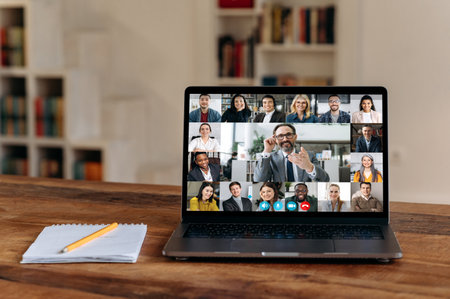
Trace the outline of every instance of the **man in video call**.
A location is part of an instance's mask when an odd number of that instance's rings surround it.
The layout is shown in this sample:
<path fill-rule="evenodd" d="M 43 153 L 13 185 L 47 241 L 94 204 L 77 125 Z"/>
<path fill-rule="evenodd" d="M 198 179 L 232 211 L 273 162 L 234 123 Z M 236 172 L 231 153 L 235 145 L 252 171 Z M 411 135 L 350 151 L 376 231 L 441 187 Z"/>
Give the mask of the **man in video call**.
<path fill-rule="evenodd" d="M 199 102 L 200 108 L 197 109 L 189 113 L 189 121 L 192 122 L 203 122 L 201 123 L 210 122 L 221 122 L 221 117 L 220 113 L 213 109 L 209 108 L 210 103 L 210 99 L 211 99 L 209 94 L 201 94 L 199 97 Z"/>
<path fill-rule="evenodd" d="M 262 99 L 262 106 L 263 104 L 264 113 L 258 113 L 253 121 L 253 122 L 260 123 L 276 123 L 285 122 L 286 117 L 284 113 L 280 112 L 275 109 L 276 105 L 275 98 L 271 95 L 265 95 Z"/>
<path fill-rule="evenodd" d="M 229 186 L 229 189 L 232 195 L 229 199 L 223 202 L 223 210 L 226 211 L 238 212 L 243 211 L 251 211 L 252 209 L 252 205 L 251 201 L 247 198 L 245 198 L 241 197 L 241 187 L 240 183 L 235 181 L 236 182 L 231 182 Z"/>
<path fill-rule="evenodd" d="M 289 206 L 289 202 L 294 202 L 296 205 L 296 211 L 318 212 L 318 201 L 316 197 L 308 195 L 308 188 L 306 184 L 302 183 L 297 183 L 294 188 L 295 194 L 294 196 L 288 197 L 285 199 L 286 207 L 286 211 L 290 211 L 287 207 Z M 304 204 L 307 203 L 306 205 Z"/>
<path fill-rule="evenodd" d="M 261 182 L 271 181 L 276 182 L 304 182 L 308 181 L 329 182 L 329 175 L 320 166 L 313 152 L 307 152 L 302 146 L 299 152 L 295 150 L 295 142 L 297 138 L 295 126 L 288 124 L 279 124 L 274 128 L 272 136 L 264 140 L 264 150 L 260 158 L 257 162 L 254 175 L 254 182 Z M 276 145 L 280 146 L 280 150 L 272 152 Z"/>
<path fill-rule="evenodd" d="M 351 203 L 351 207 L 353 212 L 382 212 L 383 208 L 381 202 L 377 199 L 371 195 L 371 183 L 367 182 L 360 182 L 360 191 L 356 192 L 352 197 Z"/>
<path fill-rule="evenodd" d="M 373 129 L 371 126 L 367 125 L 362 127 L 362 132 L 363 136 L 359 137 L 356 142 L 356 152 L 381 152 L 381 140 L 378 136 L 374 136 L 373 133 Z"/>
<path fill-rule="evenodd" d="M 350 123 L 350 115 L 344 111 L 340 110 L 340 105 L 341 101 L 339 96 L 335 94 L 328 96 L 328 102 L 330 109 L 329 111 L 325 113 L 319 118 L 319 122 L 322 123 Z"/>

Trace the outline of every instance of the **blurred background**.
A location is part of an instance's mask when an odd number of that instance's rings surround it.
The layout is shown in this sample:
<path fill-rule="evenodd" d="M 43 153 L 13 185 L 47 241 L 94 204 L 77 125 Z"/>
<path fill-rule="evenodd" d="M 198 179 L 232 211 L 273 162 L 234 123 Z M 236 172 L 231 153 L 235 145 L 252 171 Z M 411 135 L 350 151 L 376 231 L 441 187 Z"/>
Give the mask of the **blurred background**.
<path fill-rule="evenodd" d="M 389 91 L 389 143 L 391 200 L 433 203 L 450 203 L 445 187 L 450 163 L 446 148 L 450 146 L 448 117 L 450 88 L 450 2 L 446 0 L 335 0 L 252 0 L 232 1 L 186 0 L 147 1 L 143 0 L 0 0 L 0 25 L 1 59 L 0 75 L 1 117 L 0 153 L 2 173 L 80 179 L 159 184 L 181 185 L 183 96 L 185 87 L 192 85 L 381 85 Z"/>

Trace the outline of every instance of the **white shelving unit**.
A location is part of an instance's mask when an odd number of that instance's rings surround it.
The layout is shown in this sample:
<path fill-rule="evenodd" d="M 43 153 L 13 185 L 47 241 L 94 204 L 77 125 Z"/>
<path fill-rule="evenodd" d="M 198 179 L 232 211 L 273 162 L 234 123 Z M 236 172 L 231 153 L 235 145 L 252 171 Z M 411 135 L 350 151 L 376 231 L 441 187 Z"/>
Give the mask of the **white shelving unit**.
<path fill-rule="evenodd" d="M 58 161 L 58 178 L 74 179 L 76 161 L 94 162 L 101 167 L 96 169 L 102 176 L 95 178 L 110 181 L 127 181 L 121 169 L 126 169 L 126 152 L 128 148 L 125 141 L 115 140 L 106 140 L 102 138 L 101 115 L 101 103 L 98 80 L 94 74 L 81 68 L 73 57 L 64 57 L 64 40 L 62 16 L 63 2 L 56 0 L 0 0 L 0 28 L 22 25 L 24 33 L 24 66 L 0 65 L 0 97 L 12 95 L 25 97 L 26 113 L 26 134 L 17 135 L 11 134 L 0 134 L 0 173 L 12 174 L 6 164 L 17 158 L 26 168 L 25 174 L 32 176 L 42 176 L 42 160 L 47 159 Z M 39 97 L 44 98 L 49 96 L 62 97 L 62 137 L 37 136 L 35 99 Z M 124 172 L 128 176 L 133 169 Z M 72 46 L 77 45 L 70 40 Z"/>
<path fill-rule="evenodd" d="M 330 78 L 334 82 L 339 82 L 337 67 L 336 67 L 340 49 L 339 42 L 339 31 L 346 28 L 340 28 L 341 22 L 338 24 L 341 12 L 340 5 L 346 6 L 355 4 L 348 1 L 342 1 L 318 0 L 314 1 L 308 0 L 300 0 L 296 1 L 286 0 L 255 0 L 255 7 L 250 9 L 229 8 L 225 9 L 215 8 L 215 14 L 217 18 L 215 34 L 214 38 L 216 46 L 215 53 L 218 53 L 218 37 L 226 34 L 230 34 L 236 39 L 244 39 L 250 35 L 253 29 L 257 26 L 258 20 L 264 13 L 263 8 L 264 3 L 292 7 L 294 12 L 298 11 L 299 7 L 322 7 L 334 5 L 335 9 L 334 25 L 335 39 L 335 44 L 312 44 L 290 43 L 280 44 L 262 43 L 255 45 L 254 62 L 254 78 L 223 78 L 218 76 L 219 70 L 216 71 L 217 77 L 216 83 L 219 85 L 261 85 L 263 77 L 269 75 L 291 75 L 300 78 Z M 297 14 L 293 14 L 293 26 L 298 26 L 299 22 Z M 217 60 L 215 65 L 218 65 Z"/>

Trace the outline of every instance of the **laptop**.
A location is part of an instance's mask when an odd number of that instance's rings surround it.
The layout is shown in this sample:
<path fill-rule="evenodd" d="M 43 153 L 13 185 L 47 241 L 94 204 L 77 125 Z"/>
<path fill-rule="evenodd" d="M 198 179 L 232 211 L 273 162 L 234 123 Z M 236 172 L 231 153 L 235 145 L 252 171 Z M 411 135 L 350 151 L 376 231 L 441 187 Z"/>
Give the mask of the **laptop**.
<path fill-rule="evenodd" d="M 162 252 L 165 256 L 181 259 L 200 257 L 265 258 L 339 258 L 391 260 L 402 257 L 402 251 L 389 223 L 388 105 L 387 90 L 383 87 L 206 87 L 195 86 L 186 88 L 184 102 L 183 169 L 181 208 L 181 222 L 170 237 Z"/>

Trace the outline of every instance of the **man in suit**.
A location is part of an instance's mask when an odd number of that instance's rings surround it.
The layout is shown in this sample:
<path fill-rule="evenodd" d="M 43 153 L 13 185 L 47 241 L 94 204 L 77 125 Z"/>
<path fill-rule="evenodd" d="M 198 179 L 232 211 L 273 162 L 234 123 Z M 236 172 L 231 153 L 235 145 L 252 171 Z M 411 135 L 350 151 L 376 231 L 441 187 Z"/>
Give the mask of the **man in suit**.
<path fill-rule="evenodd" d="M 306 184 L 302 183 L 297 183 L 294 188 L 295 192 L 295 196 L 288 197 L 285 199 L 286 207 L 286 211 L 297 211 L 318 212 L 318 201 L 316 197 L 308 195 L 308 188 Z M 292 206 L 296 209 L 288 209 L 290 201 L 296 203 Z"/>
<path fill-rule="evenodd" d="M 210 122 L 221 122 L 221 117 L 220 113 L 213 109 L 209 108 L 210 100 L 211 99 L 209 94 L 201 94 L 199 97 L 199 102 L 200 108 L 197 109 L 189 113 L 189 122 L 203 122 L 201 123 Z"/>
<path fill-rule="evenodd" d="M 206 152 L 194 152 L 194 161 L 196 166 L 188 173 L 188 181 L 210 181 L 216 182 L 220 181 L 220 166 L 216 164 L 210 164 L 209 159 Z"/>
<path fill-rule="evenodd" d="M 359 137 L 356 142 L 356 152 L 381 152 L 381 140 L 378 136 L 373 136 L 373 129 L 371 126 L 367 125 L 362 128 L 362 130 L 363 136 Z"/>
<path fill-rule="evenodd" d="M 260 158 L 257 162 L 254 175 L 254 182 L 261 182 L 271 181 L 276 182 L 303 182 L 307 181 L 328 182 L 330 179 L 326 171 L 321 168 L 313 152 L 308 152 L 302 147 L 297 153 L 294 146 L 297 138 L 295 126 L 288 124 L 279 124 L 274 128 L 272 136 L 264 139 L 264 150 Z M 272 152 L 276 144 L 279 146 L 280 150 Z"/>
<path fill-rule="evenodd" d="M 285 118 L 286 118 L 284 113 L 280 112 L 275 109 L 276 105 L 275 98 L 271 95 L 265 95 L 262 99 L 263 108 L 265 112 L 257 114 L 253 122 L 258 123 L 268 123 L 285 122 Z"/>
<path fill-rule="evenodd" d="M 319 118 L 319 122 L 322 123 L 350 123 L 350 115 L 344 111 L 340 110 L 340 105 L 341 101 L 339 96 L 337 94 L 333 94 L 328 97 L 328 102 L 330 109 L 329 111 L 325 113 Z"/>
<path fill-rule="evenodd" d="M 251 211 L 252 209 L 252 205 L 251 201 L 247 198 L 242 198 L 241 195 L 241 186 L 239 182 L 231 182 L 229 186 L 229 189 L 232 195 L 228 200 L 224 201 L 222 205 L 224 211 L 230 211 L 234 212 L 245 211 Z"/>

